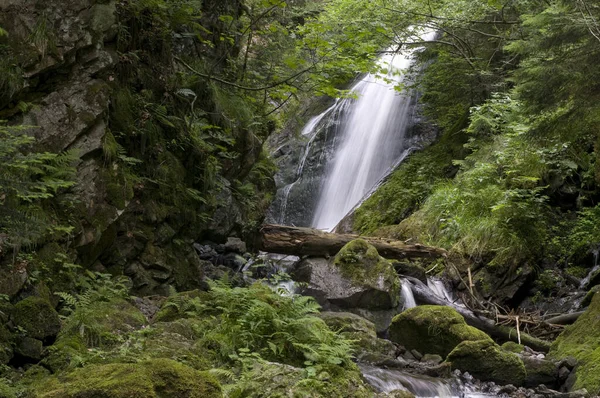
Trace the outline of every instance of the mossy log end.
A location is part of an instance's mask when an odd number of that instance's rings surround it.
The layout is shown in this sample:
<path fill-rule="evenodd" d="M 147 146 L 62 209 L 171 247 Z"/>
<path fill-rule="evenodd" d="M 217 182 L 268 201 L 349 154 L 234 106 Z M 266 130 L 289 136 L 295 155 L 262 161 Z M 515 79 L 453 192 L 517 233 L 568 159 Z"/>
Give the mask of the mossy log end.
<path fill-rule="evenodd" d="M 429 258 L 434 259 L 447 256 L 446 250 L 417 244 L 409 244 L 399 241 L 382 238 L 361 236 L 349 234 L 338 234 L 325 232 L 317 229 L 267 224 L 260 229 L 256 243 L 258 249 L 269 252 L 302 256 L 322 256 L 326 257 L 336 255 L 342 247 L 351 241 L 360 238 L 366 241 L 375 247 L 380 255 L 385 258 L 398 260 L 416 258 Z"/>

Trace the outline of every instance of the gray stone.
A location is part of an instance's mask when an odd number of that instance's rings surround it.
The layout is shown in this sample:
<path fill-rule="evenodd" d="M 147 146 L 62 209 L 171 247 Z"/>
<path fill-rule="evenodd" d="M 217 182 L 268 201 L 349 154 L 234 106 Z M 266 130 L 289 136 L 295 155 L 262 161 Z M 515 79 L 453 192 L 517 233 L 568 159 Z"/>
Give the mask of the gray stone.
<path fill-rule="evenodd" d="M 247 250 L 246 244 L 240 239 L 236 237 L 228 237 L 226 242 L 225 245 L 225 250 L 227 251 L 234 252 L 240 254 L 244 254 Z"/>
<path fill-rule="evenodd" d="M 412 348 L 411 353 L 415 358 L 415 359 L 420 360 L 423 358 L 423 355 L 418 351 Z"/>
<path fill-rule="evenodd" d="M 422 362 L 429 363 L 433 364 L 438 365 L 443 362 L 443 358 L 439 355 L 433 354 L 426 354 L 422 356 L 421 361 Z"/>
<path fill-rule="evenodd" d="M 409 261 L 404 261 L 402 262 L 393 262 L 392 264 L 397 272 L 401 275 L 413 277 L 419 279 L 422 283 L 427 283 L 427 276 L 425 270 L 419 265 Z"/>
<path fill-rule="evenodd" d="M 525 366 L 527 374 L 524 385 L 526 387 L 534 387 L 543 384 L 551 388 L 558 387 L 558 367 L 551 361 L 531 356 L 522 356 L 521 358 Z"/>
<path fill-rule="evenodd" d="M 307 287 L 304 289 L 304 293 L 315 297 L 320 304 L 326 307 L 333 305 L 340 308 L 352 308 L 381 309 L 381 301 L 376 299 L 378 296 L 387 296 L 383 305 L 389 309 L 394 308 L 392 303 L 396 298 L 389 297 L 390 293 L 386 289 L 390 287 L 381 282 L 377 281 L 372 285 L 368 283 L 359 283 L 343 276 L 339 269 L 330 261 L 323 258 L 308 258 L 300 262 L 292 274 L 295 281 L 308 283 Z"/>
<path fill-rule="evenodd" d="M 558 370 L 558 379 L 560 383 L 564 383 L 568 378 L 571 372 L 567 367 L 563 366 Z"/>

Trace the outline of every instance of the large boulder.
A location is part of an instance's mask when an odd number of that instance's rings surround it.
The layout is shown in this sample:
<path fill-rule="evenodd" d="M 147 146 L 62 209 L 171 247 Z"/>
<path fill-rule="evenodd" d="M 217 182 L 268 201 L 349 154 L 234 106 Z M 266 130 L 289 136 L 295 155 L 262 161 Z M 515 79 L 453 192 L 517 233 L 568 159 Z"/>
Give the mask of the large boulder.
<path fill-rule="evenodd" d="M 99 347 L 108 348 L 119 342 L 123 335 L 142 328 L 147 324 L 147 320 L 140 310 L 125 300 L 117 299 L 109 301 L 99 301 L 91 303 L 67 319 L 61 332 L 56 341 L 49 349 L 49 353 L 43 360 L 43 365 L 55 372 L 67 367 L 89 349 Z M 78 320 L 84 318 L 83 328 Z"/>
<path fill-rule="evenodd" d="M 229 388 L 229 396 L 234 397 L 259 398 L 266 397 L 316 397 L 339 398 L 371 398 L 375 396 L 374 392 L 364 381 L 357 366 L 342 367 L 338 366 L 318 366 L 314 368 L 315 376 L 307 378 L 307 373 L 305 369 L 299 368 L 284 364 L 268 362 L 256 361 L 246 376 L 236 382 L 235 386 Z"/>
<path fill-rule="evenodd" d="M 45 340 L 54 338 L 59 332 L 61 328 L 61 322 L 58 314 L 48 301 L 40 297 L 31 296 L 21 301 L 16 304 L 13 313 L 13 321 L 17 327 L 20 327 L 29 337 L 40 340 Z"/>
<path fill-rule="evenodd" d="M 567 327 L 552 344 L 549 356 L 554 359 L 560 359 L 570 357 L 576 358 L 580 363 L 575 370 L 575 379 L 573 389 L 578 389 L 585 388 L 592 396 L 600 395 L 600 294 L 595 294 L 587 311 L 582 315 L 578 319 L 573 325 Z"/>
<path fill-rule="evenodd" d="M 376 362 L 388 359 L 394 359 L 396 348 L 393 343 L 388 340 L 378 338 L 376 334 L 376 327 L 374 323 L 362 317 L 352 313 L 344 312 L 323 312 L 318 315 L 332 330 L 339 331 L 342 336 L 354 341 L 355 354 L 360 361 L 365 362 Z"/>
<path fill-rule="evenodd" d="M 294 272 L 295 280 L 308 283 L 305 293 L 314 296 L 320 303 L 326 307 L 333 305 L 340 308 L 363 308 L 373 310 L 384 310 L 396 308 L 399 302 L 400 281 L 390 262 L 382 258 L 374 247 L 363 240 L 358 239 L 349 243 L 342 248 L 332 261 L 319 258 L 306 259 L 299 264 Z"/>
<path fill-rule="evenodd" d="M 460 342 L 483 340 L 492 342 L 491 338 L 483 332 L 466 324 L 465 320 L 457 311 L 450 307 L 426 305 L 409 309 L 393 318 L 389 333 L 389 337 L 392 341 L 402 345 L 409 349 L 415 349 L 422 353 L 437 354 L 445 358 Z"/>
<path fill-rule="evenodd" d="M 468 372 L 477 378 L 483 381 L 491 381 L 502 385 L 511 384 L 516 386 L 520 386 L 524 384 L 526 377 L 526 372 L 524 364 L 518 355 L 504 350 L 490 339 L 485 340 L 471 341 L 464 341 L 454 348 L 447 357 L 447 361 L 451 363 L 452 368 Z"/>
<path fill-rule="evenodd" d="M 197 371 L 190 367 L 168 359 L 154 359 L 134 364 L 121 363 L 102 365 L 93 365 L 75 371 L 59 379 L 47 380 L 40 389 L 39 398 L 130 398 L 136 397 L 151 398 L 222 398 L 221 386 L 213 377 L 206 373 Z"/>

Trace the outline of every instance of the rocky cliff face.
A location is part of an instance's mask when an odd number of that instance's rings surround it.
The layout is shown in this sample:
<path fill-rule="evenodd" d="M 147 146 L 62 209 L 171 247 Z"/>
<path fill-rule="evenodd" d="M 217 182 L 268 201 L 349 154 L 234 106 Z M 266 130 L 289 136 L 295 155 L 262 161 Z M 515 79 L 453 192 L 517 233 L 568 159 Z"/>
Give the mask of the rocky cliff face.
<path fill-rule="evenodd" d="M 179 53 L 191 54 L 203 62 L 213 62 L 216 69 L 225 69 L 228 57 L 235 57 L 239 47 L 224 44 L 218 35 L 224 27 L 219 15 L 226 14 L 238 19 L 243 11 L 242 2 L 234 0 L 206 4 L 198 13 L 206 35 L 201 42 L 189 38 L 182 23 L 181 32 L 171 29 L 176 24 L 157 17 L 161 9 L 144 8 L 146 2 L 94 0 L 0 0 L 0 25 L 9 35 L 0 39 L 0 118 L 12 125 L 37 126 L 26 131 L 36 138 L 35 150 L 55 152 L 72 151 L 76 156 L 76 185 L 62 196 L 71 204 L 58 210 L 60 220 L 75 228 L 67 240 L 43 239 L 39 252 L 64 252 L 70 260 L 92 270 L 129 275 L 134 283 L 134 291 L 145 294 L 164 293 L 173 287 L 181 289 L 197 287 L 201 284 L 204 262 L 198 258 L 191 244 L 202 239 L 222 240 L 231 235 L 241 236 L 249 225 L 259 219 L 266 193 L 270 190 L 269 176 L 253 173 L 261 152 L 260 134 L 244 128 L 231 129 L 236 138 L 227 143 L 227 150 L 238 155 L 217 157 L 194 151 L 181 136 L 186 126 L 184 113 L 189 107 L 187 92 L 176 94 L 186 83 L 173 84 L 179 70 L 172 57 Z M 0 278 L 18 281 L 14 286 L 0 286 L 0 294 L 16 295 L 26 289 L 27 276 L 35 271 L 34 260 L 17 269 L 14 263 Z M 196 101 L 197 113 L 214 110 L 215 102 L 207 82 L 200 82 L 192 93 Z M 212 170 L 214 184 L 199 180 Z M 210 123 L 229 128 L 222 119 L 214 118 Z M 127 126 L 123 118 L 132 118 Z M 239 195 L 241 185 L 247 189 Z"/>

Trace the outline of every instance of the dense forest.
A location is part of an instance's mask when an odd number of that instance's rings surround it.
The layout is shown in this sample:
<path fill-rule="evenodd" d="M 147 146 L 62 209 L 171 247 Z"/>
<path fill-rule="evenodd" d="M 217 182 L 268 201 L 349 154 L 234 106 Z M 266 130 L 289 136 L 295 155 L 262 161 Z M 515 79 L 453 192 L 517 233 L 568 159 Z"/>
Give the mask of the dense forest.
<path fill-rule="evenodd" d="M 584 397 L 600 396 L 600 249 L 600 3 L 585 0 L 0 0 L 0 398 L 389 397 L 439 396 Z M 344 222 L 344 234 L 329 234 L 309 228 L 264 225 L 289 164 L 282 163 L 284 149 L 303 141 L 302 127 L 338 99 L 355 99 L 350 84 L 368 73 L 384 75 L 397 92 L 415 95 L 421 128 L 434 133 L 429 142 L 410 154 Z M 414 60 L 399 80 L 379 60 L 382 55 L 411 53 Z"/>

